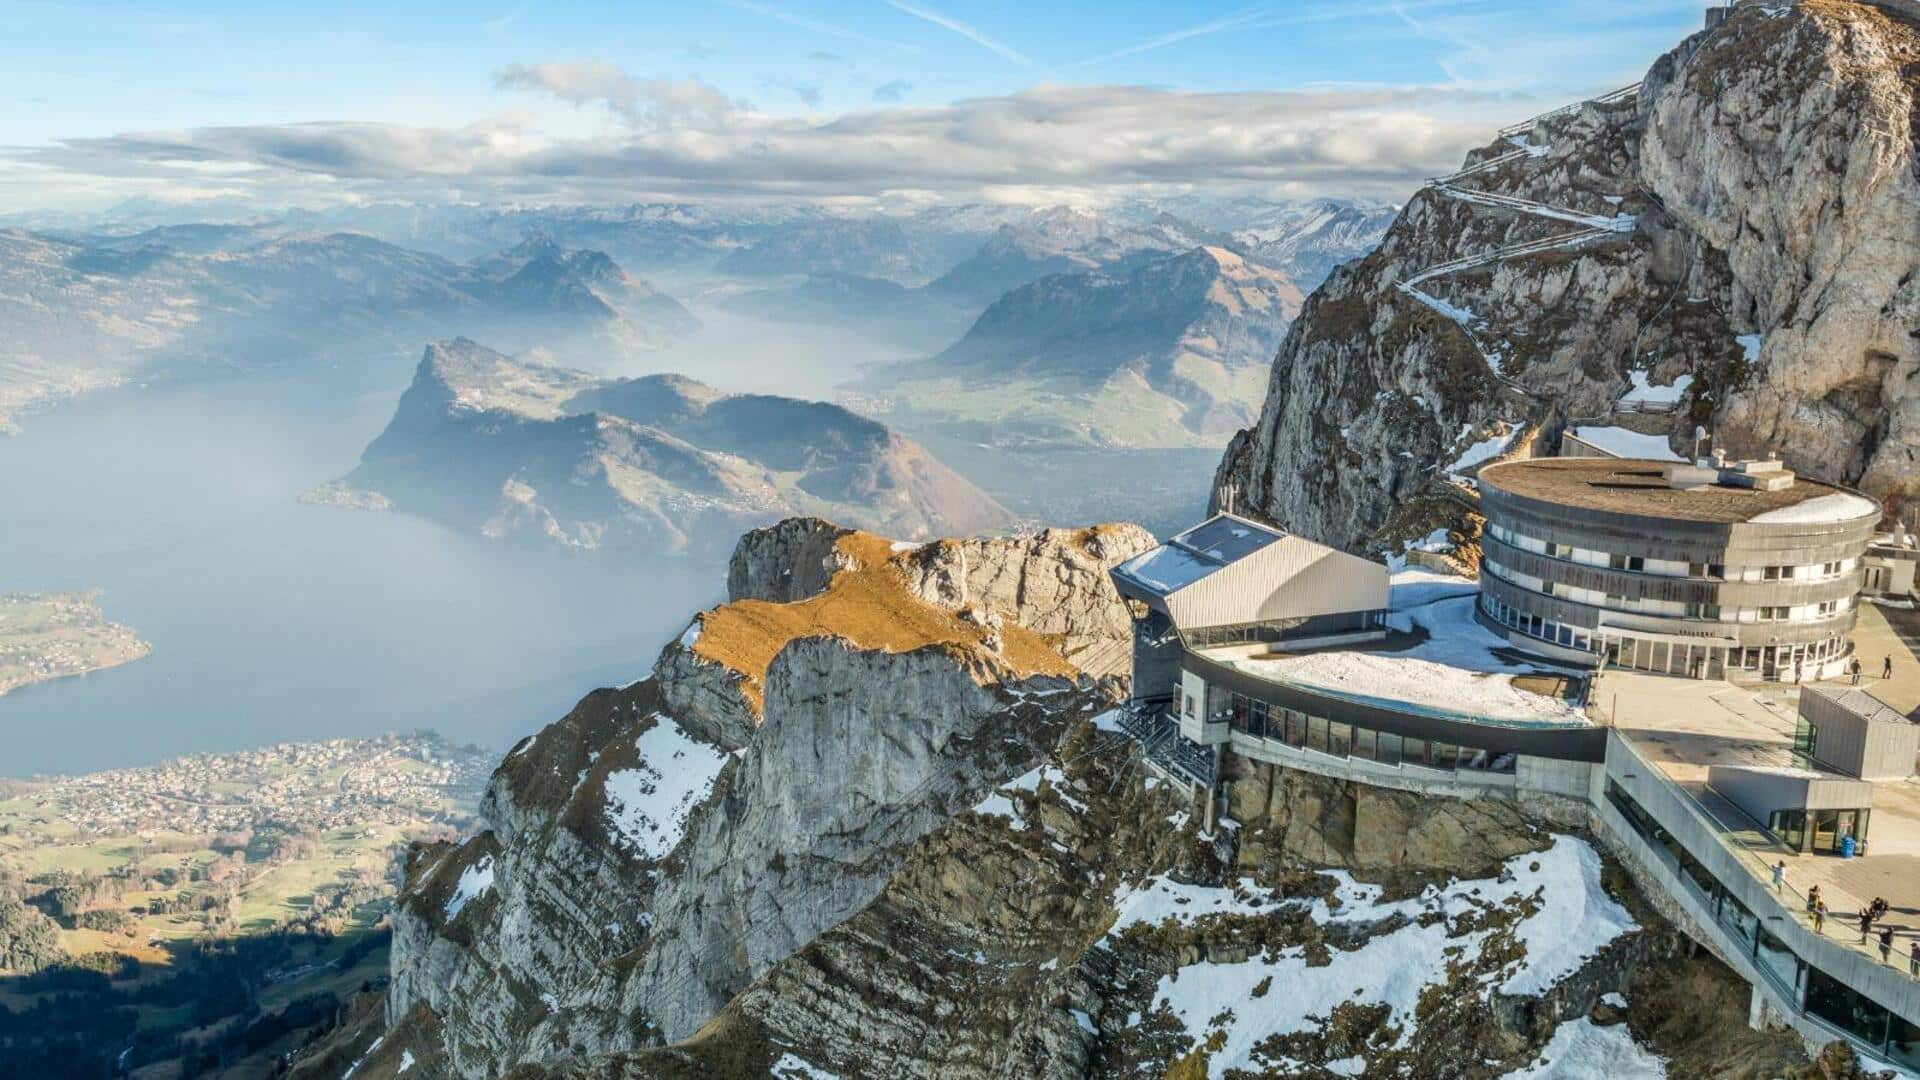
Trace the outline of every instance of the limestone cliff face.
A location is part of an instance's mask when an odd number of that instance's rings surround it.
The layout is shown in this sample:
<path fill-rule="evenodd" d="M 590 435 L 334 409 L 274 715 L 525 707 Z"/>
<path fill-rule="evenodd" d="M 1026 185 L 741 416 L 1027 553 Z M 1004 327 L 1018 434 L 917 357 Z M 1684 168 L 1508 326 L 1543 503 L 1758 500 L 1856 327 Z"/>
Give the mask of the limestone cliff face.
<path fill-rule="evenodd" d="M 1662 923 L 1576 834 L 1582 826 L 1551 810 L 1496 798 L 1464 801 L 1374 790 L 1315 776 L 1247 765 L 1230 781 L 1237 821 L 1218 835 L 1202 835 L 1183 795 L 1143 772 L 1135 745 L 1099 721 L 1074 725 L 1041 767 L 919 841 L 872 902 L 757 978 L 692 1038 L 667 1047 L 522 1066 L 519 1080 L 704 1076 L 1002 1078 L 1245 1075 L 1499 1076 L 1534 1061 L 1563 1025 L 1615 1027 L 1610 1038 L 1653 1045 L 1679 1075 L 1792 1076 L 1804 1056 L 1793 1037 L 1745 1029 L 1745 987 L 1710 960 L 1688 958 L 1685 939 Z M 1536 928 L 1563 919 L 1576 937 L 1608 921 L 1620 929 L 1566 953 Z M 1566 877 L 1542 871 L 1553 866 L 1581 868 Z M 1353 876 L 1319 870 L 1330 863 L 1353 869 Z"/>
<path fill-rule="evenodd" d="M 1739 450 L 1785 447 L 1798 468 L 1823 462 L 1830 473 L 1904 502 L 1920 490 L 1920 285 L 1920 150 L 1915 143 L 1920 94 L 1920 28 L 1864 6 L 1827 2 L 1781 16 L 1744 12 L 1739 29 L 1696 37 L 1654 66 L 1640 149 L 1640 175 L 1688 230 L 1725 259 L 1731 277 L 1728 314 L 1741 331 L 1765 335 L 1746 381 L 1715 411 L 1715 429 Z"/>
<path fill-rule="evenodd" d="M 389 1040 L 435 1068 L 470 1077 L 496 1076 L 508 1065 L 638 1048 L 688 1036 L 759 975 L 871 901 L 915 842 L 1057 741 L 1068 722 L 1107 706 L 1114 690 L 1079 671 L 1059 650 L 1071 639 L 1091 648 L 1127 619 L 1103 569 L 1152 543 L 1132 526 L 1050 532 L 1035 538 L 910 548 L 805 519 L 749 534 L 736 553 L 730 585 L 736 599 L 699 617 L 644 682 L 587 696 L 569 715 L 511 750 L 492 780 L 481 809 L 490 828 L 468 843 L 416 851 L 396 916 Z M 932 578 L 967 584 L 959 597 L 926 587 Z"/>
<path fill-rule="evenodd" d="M 1469 447 L 1527 429 L 1548 453 L 1567 424 L 1619 425 L 1668 436 L 1685 451 L 1698 424 L 1736 453 L 1775 449 L 1803 473 L 1863 487 L 1897 506 L 1920 489 L 1920 343 L 1913 335 L 1920 250 L 1920 162 L 1912 136 L 1920 30 L 1875 8 L 1837 0 L 1811 0 L 1786 7 L 1743 6 L 1657 61 L 1637 95 L 1579 105 L 1472 152 L 1462 173 L 1415 195 L 1376 252 L 1335 272 L 1309 300 L 1278 352 L 1261 418 L 1229 445 L 1217 480 L 1238 488 L 1239 506 L 1340 546 L 1386 550 L 1429 525 L 1425 497 L 1473 460 Z M 1662 412 L 1635 404 L 1646 397 L 1676 399 Z"/>

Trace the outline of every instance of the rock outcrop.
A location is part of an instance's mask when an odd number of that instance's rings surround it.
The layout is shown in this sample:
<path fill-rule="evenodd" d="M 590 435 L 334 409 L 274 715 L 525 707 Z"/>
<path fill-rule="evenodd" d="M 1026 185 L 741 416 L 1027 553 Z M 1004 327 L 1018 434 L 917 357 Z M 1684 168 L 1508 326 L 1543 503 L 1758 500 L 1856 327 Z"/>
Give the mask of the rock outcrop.
<path fill-rule="evenodd" d="M 729 581 L 736 598 L 703 614 L 665 653 L 650 680 L 589 695 L 568 716 L 515 746 L 492 779 L 481 810 L 490 828 L 465 844 L 416 850 L 396 916 L 389 1040 L 420 1041 L 414 1055 L 465 1077 L 495 1076 L 506 1063 L 559 1059 L 642 1047 L 689 1036 L 755 978 L 869 902 L 917 841 L 1055 743 L 1069 723 L 1109 705 L 1114 688 L 1081 672 L 1060 650 L 1125 640 L 1126 614 L 1103 571 L 1153 542 L 1131 525 L 1057 531 L 1006 541 L 898 545 L 816 520 L 797 520 L 752 533 L 739 544 Z M 928 586 L 935 579 L 957 584 L 960 595 Z"/>
<path fill-rule="evenodd" d="M 1043 764 L 919 841 L 872 903 L 769 969 L 692 1037 L 670 1046 L 522 1067 L 511 1075 L 526 1080 L 706 1076 L 979 1078 L 1252 1075 L 1500 1076 L 1533 1063 L 1563 1029 L 1610 1028 L 1591 1038 L 1630 1065 L 1666 1055 L 1678 1075 L 1788 1075 L 1805 1057 L 1793 1036 L 1746 1029 L 1744 988 L 1708 959 L 1690 959 L 1685 938 L 1662 923 L 1572 826 L 1505 800 L 1420 800 L 1294 772 L 1259 778 L 1319 807 L 1373 797 L 1423 806 L 1426 815 L 1362 814 L 1378 834 L 1365 872 L 1319 871 L 1321 852 L 1248 840 L 1297 830 L 1297 806 L 1242 800 L 1243 819 L 1217 837 L 1201 833 L 1183 794 L 1144 772 L 1134 744 L 1099 721 L 1074 725 Z M 1440 834 L 1462 824 L 1474 831 L 1451 839 Z"/>
<path fill-rule="evenodd" d="M 611 379 L 501 354 L 462 337 L 429 345 L 387 428 L 368 445 L 357 468 L 328 493 L 331 502 L 350 492 L 377 493 L 387 504 L 496 537 L 521 537 L 577 550 L 617 548 L 649 554 L 715 554 L 742 531 L 799 512 L 832 512 L 862 525 L 913 538 L 991 531 L 1012 524 L 1012 515 L 921 447 L 880 424 L 832 404 L 757 394 L 728 394 L 679 375 Z"/>
<path fill-rule="evenodd" d="M 1238 490 L 1238 506 L 1339 546 L 1387 551 L 1433 527 L 1431 493 L 1523 429 L 1540 434 L 1535 448 L 1549 453 L 1566 424 L 1620 425 L 1669 436 L 1685 452 L 1697 424 L 1735 454 L 1778 450 L 1793 468 L 1825 480 L 1860 485 L 1897 509 L 1920 488 L 1920 342 L 1913 334 L 1920 257 L 1920 153 L 1912 136 L 1920 29 L 1876 7 L 1836 0 L 1741 6 L 1658 61 L 1637 93 L 1552 114 L 1469 155 L 1464 171 L 1413 197 L 1374 254 L 1338 270 L 1308 301 L 1278 352 L 1261 418 L 1231 443 L 1216 480 Z"/>

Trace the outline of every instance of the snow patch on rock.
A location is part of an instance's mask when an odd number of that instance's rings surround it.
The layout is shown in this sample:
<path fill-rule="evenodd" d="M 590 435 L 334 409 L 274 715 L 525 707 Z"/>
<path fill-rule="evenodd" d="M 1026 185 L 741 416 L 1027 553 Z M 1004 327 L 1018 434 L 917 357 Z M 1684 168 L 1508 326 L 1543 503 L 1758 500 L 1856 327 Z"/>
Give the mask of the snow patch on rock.
<path fill-rule="evenodd" d="M 452 921 L 469 902 L 493 888 L 495 878 L 493 856 L 484 855 L 472 865 L 464 869 L 446 906 L 446 918 Z"/>
<path fill-rule="evenodd" d="M 1656 1080 L 1667 1075 L 1665 1061 L 1637 1044 L 1624 1024 L 1604 1027 L 1594 1024 L 1590 1018 L 1583 1017 L 1560 1024 L 1534 1065 L 1507 1073 L 1501 1080 Z"/>
<path fill-rule="evenodd" d="M 634 768 L 614 771 L 604 781 L 607 820 L 612 832 L 643 856 L 656 861 L 665 857 L 681 840 L 689 813 L 705 799 L 728 757 L 725 751 L 690 737 L 671 717 L 656 713 L 656 724 L 637 739 L 639 762 Z"/>

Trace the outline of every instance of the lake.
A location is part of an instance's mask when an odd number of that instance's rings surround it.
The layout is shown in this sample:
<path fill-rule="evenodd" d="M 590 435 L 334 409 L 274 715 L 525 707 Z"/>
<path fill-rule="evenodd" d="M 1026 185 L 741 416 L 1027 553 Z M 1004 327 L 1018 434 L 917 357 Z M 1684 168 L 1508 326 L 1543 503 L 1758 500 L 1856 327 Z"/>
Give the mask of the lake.
<path fill-rule="evenodd" d="M 112 392 L 25 418 L 23 435 L 0 439 L 0 591 L 100 588 L 107 617 L 132 627 L 154 645 L 152 656 L 118 668 L 34 686 L 0 697 L 0 776 L 67 773 L 154 762 L 185 753 L 430 727 L 453 739 L 501 747 L 557 718 L 589 689 L 638 680 L 694 611 L 723 598 L 724 551 L 703 562 L 579 555 L 498 544 L 402 514 L 360 512 L 298 504 L 298 492 L 347 471 L 388 419 L 418 354 L 359 365 Z"/>

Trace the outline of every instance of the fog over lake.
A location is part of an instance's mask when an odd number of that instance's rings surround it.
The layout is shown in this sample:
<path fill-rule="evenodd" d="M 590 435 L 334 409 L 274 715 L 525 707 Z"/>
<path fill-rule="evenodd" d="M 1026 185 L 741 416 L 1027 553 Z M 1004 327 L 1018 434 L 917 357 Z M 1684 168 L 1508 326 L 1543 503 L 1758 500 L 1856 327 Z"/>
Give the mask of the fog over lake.
<path fill-rule="evenodd" d="M 504 745 L 560 716 L 590 688 L 641 679 L 666 640 L 724 591 L 722 552 L 698 568 L 683 560 L 579 556 L 493 543 L 402 514 L 359 512 L 298 504 L 297 492 L 345 472 L 389 418 L 415 358 L 396 356 L 354 369 L 265 375 L 106 393 L 27 418 L 23 435 L 0 439 L 0 592 L 99 587 L 104 612 L 152 642 L 152 656 L 121 667 L 26 688 L 0 698 L 0 776 L 83 771 L 157 761 L 183 754 L 431 726 L 456 740 Z"/>

